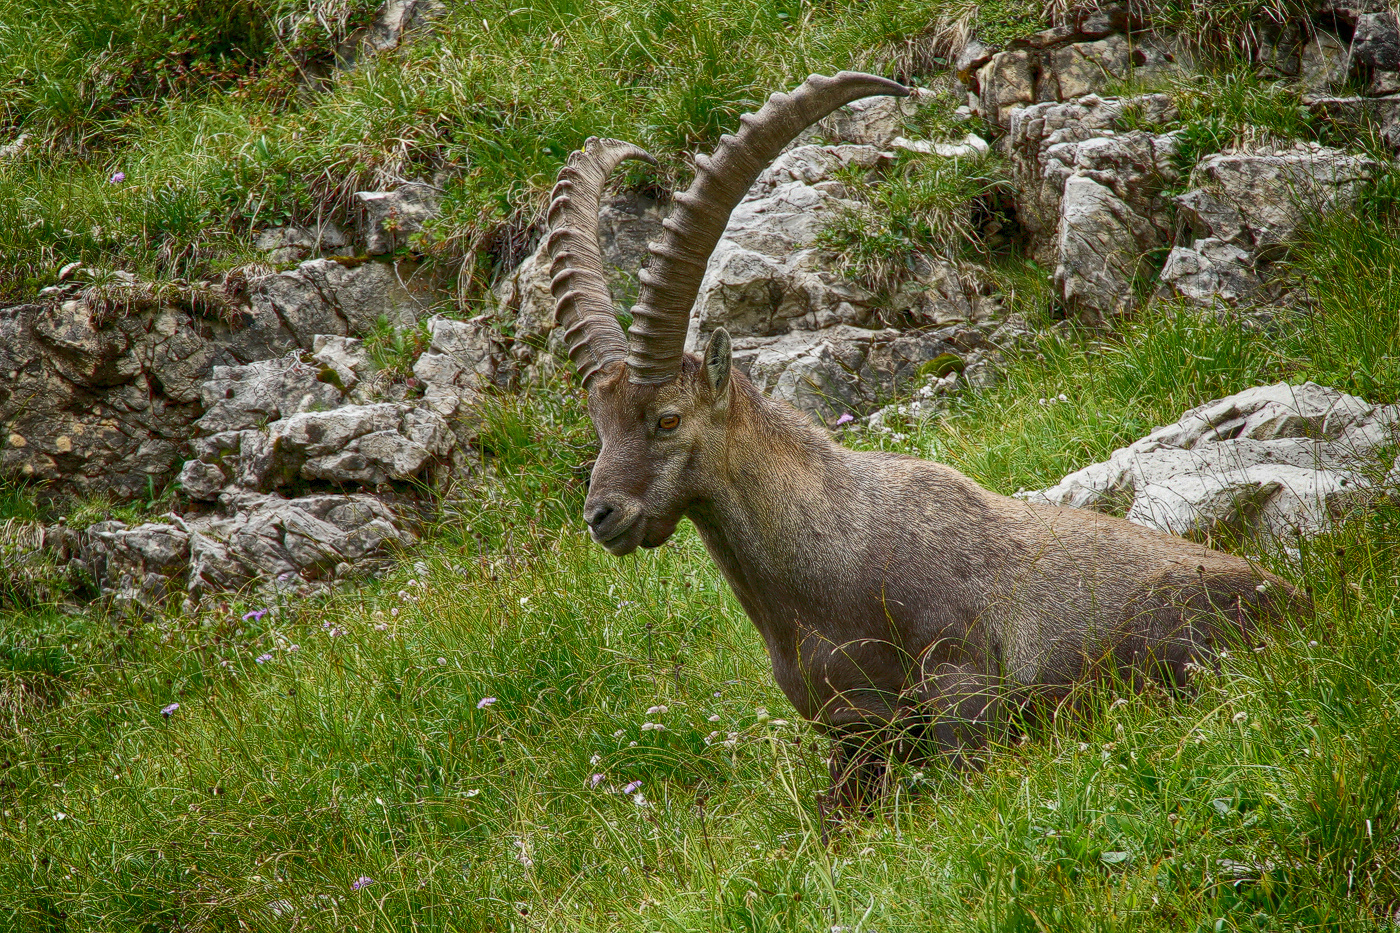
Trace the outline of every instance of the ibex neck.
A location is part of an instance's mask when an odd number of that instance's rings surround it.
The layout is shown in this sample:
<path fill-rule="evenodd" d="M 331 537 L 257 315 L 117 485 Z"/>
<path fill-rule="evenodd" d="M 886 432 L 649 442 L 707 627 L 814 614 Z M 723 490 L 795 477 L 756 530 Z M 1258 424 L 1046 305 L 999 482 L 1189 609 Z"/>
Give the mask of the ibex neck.
<path fill-rule="evenodd" d="M 807 582 L 834 571 L 850 552 L 851 515 L 849 508 L 856 484 L 849 468 L 850 452 L 836 445 L 826 433 L 790 407 L 763 397 L 745 382 L 735 386 L 724 462 L 720 464 L 713 488 L 688 511 L 709 550 L 752 616 L 761 604 L 775 599 L 788 602 L 806 589 Z"/>

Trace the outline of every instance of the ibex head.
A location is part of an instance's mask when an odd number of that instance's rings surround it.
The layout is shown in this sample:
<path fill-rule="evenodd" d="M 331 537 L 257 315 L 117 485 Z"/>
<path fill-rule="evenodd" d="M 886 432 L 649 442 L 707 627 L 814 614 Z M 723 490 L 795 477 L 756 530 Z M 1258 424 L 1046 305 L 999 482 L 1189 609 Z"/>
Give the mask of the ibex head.
<path fill-rule="evenodd" d="M 713 156 L 696 156 L 696 177 L 688 190 L 676 196 L 661 239 L 649 245 L 650 265 L 639 273 L 641 289 L 625 336 L 612 308 L 598 243 L 597 220 L 600 195 L 608 175 L 623 159 L 655 160 L 640 148 L 617 140 L 591 138 L 562 168 L 549 211 L 552 287 L 570 355 L 590 393 L 589 411 L 603 443 L 583 513 L 595 539 L 615 555 L 662 544 L 672 533 L 688 506 L 703 493 L 723 454 L 730 385 L 730 340 L 722 329 L 713 335 L 702 362 L 683 353 L 690 312 L 708 261 L 733 211 L 759 174 L 804 128 L 853 100 L 876 95 L 908 96 L 908 90 L 895 82 L 865 74 L 843 72 L 833 77 L 812 76 L 791 94 L 776 94 L 756 113 L 742 115 L 739 134 L 722 138 Z"/>

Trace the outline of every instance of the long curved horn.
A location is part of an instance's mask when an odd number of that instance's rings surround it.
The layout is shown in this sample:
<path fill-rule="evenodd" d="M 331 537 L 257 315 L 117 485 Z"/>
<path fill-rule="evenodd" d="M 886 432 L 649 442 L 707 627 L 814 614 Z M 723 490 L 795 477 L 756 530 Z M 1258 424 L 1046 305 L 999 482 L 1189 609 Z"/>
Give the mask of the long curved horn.
<path fill-rule="evenodd" d="M 675 196 L 673 210 L 663 223 L 664 233 L 658 241 L 649 245 L 650 266 L 640 272 L 639 300 L 633 308 L 627 362 L 630 381 L 640 384 L 666 383 L 678 375 L 690 313 L 709 259 L 733 211 L 762 170 L 806 127 L 853 100 L 876 95 L 908 96 L 910 90 L 895 82 L 869 74 L 842 72 L 832 77 L 813 75 L 791 94 L 775 93 L 758 112 L 741 116 L 742 127 L 736 136 L 724 135 L 712 156 L 696 156 L 696 177 L 686 192 Z"/>
<path fill-rule="evenodd" d="M 655 159 L 641 148 L 623 141 L 589 137 L 583 151 L 573 152 L 560 172 L 546 217 L 549 228 L 547 247 L 550 256 L 551 291 L 556 301 L 556 323 L 563 328 L 570 358 L 578 370 L 586 388 L 598 370 L 627 356 L 627 340 L 616 318 L 603 267 L 598 238 L 598 217 L 600 196 L 607 178 L 621 161 L 634 158 L 656 164 Z"/>

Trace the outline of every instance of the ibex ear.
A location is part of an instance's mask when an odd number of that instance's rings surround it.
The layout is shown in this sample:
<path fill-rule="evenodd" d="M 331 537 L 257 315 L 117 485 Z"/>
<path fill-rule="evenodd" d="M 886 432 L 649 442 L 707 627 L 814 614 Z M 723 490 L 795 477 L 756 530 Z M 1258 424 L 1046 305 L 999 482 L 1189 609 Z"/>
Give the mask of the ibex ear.
<path fill-rule="evenodd" d="M 718 328 L 713 332 L 703 357 L 706 377 L 715 399 L 715 407 L 721 409 L 727 406 L 731 371 L 732 357 L 731 340 L 725 328 Z"/>

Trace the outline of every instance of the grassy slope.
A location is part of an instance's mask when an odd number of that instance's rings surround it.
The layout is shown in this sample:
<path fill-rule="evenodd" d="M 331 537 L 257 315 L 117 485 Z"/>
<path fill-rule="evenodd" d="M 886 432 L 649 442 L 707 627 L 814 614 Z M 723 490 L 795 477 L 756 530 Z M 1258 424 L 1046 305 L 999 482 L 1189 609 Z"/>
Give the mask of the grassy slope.
<path fill-rule="evenodd" d="M 1395 616 L 1400 511 L 1384 506 L 1292 556 L 1266 553 L 1264 561 L 1312 590 L 1319 612 L 1276 633 L 1273 651 L 1237 657 L 1191 701 L 1099 695 L 1095 713 L 996 754 L 987 772 L 961 780 L 933 766 L 904 778 L 878 815 L 823 849 L 814 838 L 812 795 L 823 785 L 820 745 L 773 686 L 759 642 L 689 531 L 661 550 L 617 562 L 579 535 L 577 463 L 589 457 L 591 434 L 576 396 L 542 393 L 490 403 L 488 437 L 503 482 L 456 507 L 419 560 L 380 585 L 242 622 L 243 604 L 132 628 L 110 619 L 31 614 L 6 630 L 1 925 L 25 929 L 222 928 L 287 929 L 290 910 L 304 929 L 880 929 L 1356 929 L 1382 925 L 1400 897 L 1399 657 Z M 927 448 L 999 490 L 1042 484 L 1195 403 L 1264 379 L 1309 377 L 1393 398 L 1400 259 L 1390 226 L 1347 220 L 1324 231 L 1299 264 L 1314 282 L 1319 314 L 1270 336 L 1161 309 L 1130 327 L 1109 351 L 1075 340 L 1016 366 L 1005 383 L 906 445 Z M 639 780 L 646 807 L 615 790 Z M 1072 402 L 1042 406 L 1037 399 L 1064 392 Z M 1372 287 L 1353 294 L 1356 273 Z"/>
<path fill-rule="evenodd" d="M 935 766 L 907 773 L 880 813 L 824 849 L 814 839 L 812 794 L 824 784 L 821 745 L 774 688 L 760 644 L 687 527 L 665 548 L 618 562 L 580 536 L 577 464 L 591 457 L 592 435 L 577 397 L 544 393 L 489 402 L 487 438 L 502 482 L 454 506 L 438 533 L 392 579 L 323 602 L 280 605 L 258 620 L 236 603 L 138 625 L 98 615 L 67 616 L 42 606 L 0 614 L 0 928 L 21 930 L 156 929 L 1002 930 L 1371 928 L 1385 925 L 1400 898 L 1400 770 L 1395 763 L 1400 673 L 1394 604 L 1400 592 L 1400 512 L 1384 506 L 1295 555 L 1261 554 L 1268 564 L 1314 592 L 1318 615 L 1280 630 L 1270 652 L 1239 656 L 1191 701 L 1100 695 L 1095 713 L 996 754 L 987 772 L 959 780 Z M 1297 263 L 1315 311 L 1269 334 L 1158 308 L 1105 347 L 1075 336 L 1015 365 L 1002 386 L 970 399 L 947 420 L 880 443 L 940 457 L 1002 492 L 1046 484 L 1202 401 L 1266 380 L 1310 378 L 1389 402 L 1400 388 L 1397 229 L 1378 212 L 1321 227 Z M 117 128 L 119 139 L 53 165 L 35 160 L 0 178 L 0 201 L 42 176 L 71 183 L 77 208 L 96 203 L 111 168 L 136 164 L 173 187 L 215 178 L 233 156 L 264 159 L 248 128 L 268 129 L 268 157 L 249 192 L 289 163 L 309 189 L 324 169 L 379 164 L 387 132 L 431 90 L 429 64 L 401 76 L 366 72 L 309 112 L 195 98 Z M 249 214 L 232 212 L 150 230 L 156 250 Z M 334 120 L 296 137 L 286 127 L 325 113 L 372 136 L 323 136 Z M 532 161 L 500 179 L 548 175 L 552 162 L 519 136 L 511 144 Z M 160 187 L 138 178 L 126 204 L 156 211 Z M 647 131 L 644 114 L 608 112 L 608 132 Z M 837 4 L 810 8 L 814 31 L 850 19 Z M 783 67 L 793 49 L 779 23 L 767 66 Z M 562 146 L 600 128 L 580 116 L 558 133 Z M 501 196 L 498 217 L 517 210 L 524 201 L 481 183 Z M 1025 306 L 1039 312 L 1039 289 L 1022 275 Z M 461 50 L 484 39 L 461 18 Z M 647 806 L 614 791 L 636 780 Z M 299 201 L 277 195 L 265 203 L 293 214 Z M 459 204 L 478 204 L 467 180 Z"/>
<path fill-rule="evenodd" d="M 883 70 L 893 44 L 946 20 L 983 23 L 992 37 L 1036 28 L 1035 0 L 971 0 L 772 2 L 753 0 L 615 0 L 611 2 L 490 0 L 454 5 L 437 41 L 426 41 L 341 77 L 333 92 L 303 105 L 292 91 L 296 76 L 275 40 L 246 38 L 276 31 L 270 25 L 214 28 L 196 57 L 223 76 L 212 92 L 175 74 L 183 60 L 155 58 L 170 76 L 143 82 L 120 77 L 146 68 L 162 41 L 189 43 L 175 19 L 106 0 L 24 0 L 0 10 L 0 131 L 33 133 L 28 156 L 9 168 L 0 162 L 0 297 L 19 298 L 48 281 L 68 259 L 111 260 L 150 275 L 201 275 L 249 258 L 246 234 L 259 226 L 327 217 L 343 220 L 353 191 L 415 176 L 442 177 L 447 188 L 446 215 L 426 249 L 450 265 L 469 253 L 510 257 L 543 205 L 542 198 L 564 158 L 590 135 L 615 135 L 649 147 L 663 162 L 663 181 L 686 173 L 684 153 L 736 126 L 741 111 L 812 72 L 830 72 L 859 62 Z M 291 2 L 239 0 L 235 8 L 284 15 Z M 324 55 L 330 37 L 307 27 L 307 56 Z M 242 38 L 253 51 L 232 62 L 222 50 Z M 94 38 L 117 22 L 111 49 Z M 120 37 L 149 33 L 150 40 L 123 47 Z M 214 5 L 181 0 L 194 11 Z"/>

